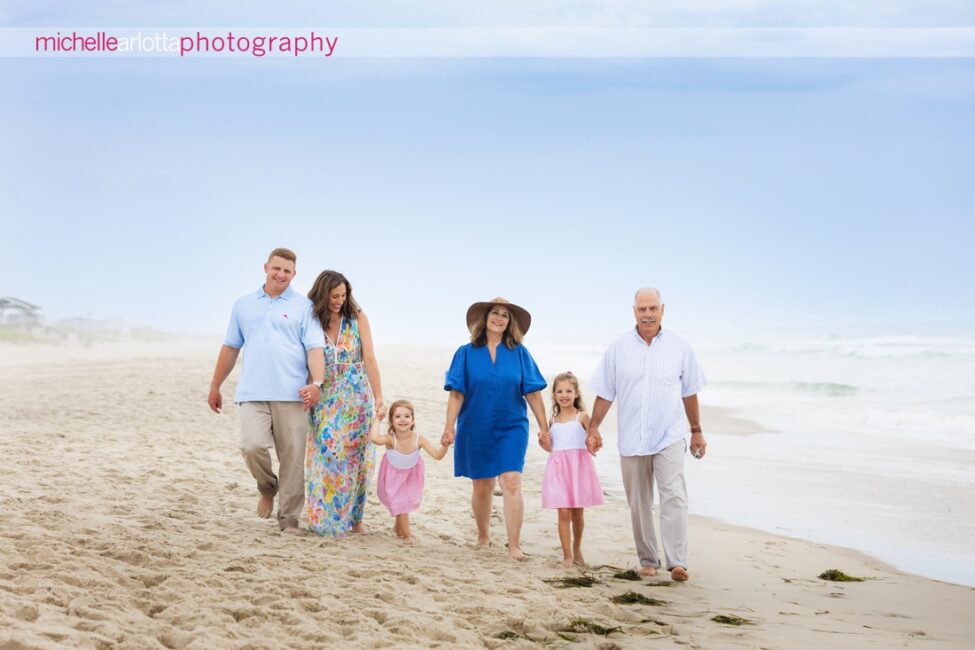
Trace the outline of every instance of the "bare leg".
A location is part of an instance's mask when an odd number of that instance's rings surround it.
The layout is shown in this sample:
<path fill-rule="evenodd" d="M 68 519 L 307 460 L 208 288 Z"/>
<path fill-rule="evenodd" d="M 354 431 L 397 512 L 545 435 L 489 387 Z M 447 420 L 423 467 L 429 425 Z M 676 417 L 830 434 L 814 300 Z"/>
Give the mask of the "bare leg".
<path fill-rule="evenodd" d="M 403 514 L 401 515 L 397 515 L 396 519 L 400 531 L 400 535 L 405 543 L 410 544 L 414 541 L 411 534 L 409 518 L 409 514 Z"/>
<path fill-rule="evenodd" d="M 273 510 L 274 502 L 274 496 L 261 495 L 256 508 L 257 515 L 262 518 L 268 518 Z"/>
<path fill-rule="evenodd" d="M 558 532 L 561 545 L 563 552 L 563 567 L 571 567 L 573 563 L 573 555 L 571 547 L 571 541 L 570 526 L 572 509 L 566 508 L 558 508 Z"/>
<path fill-rule="evenodd" d="M 520 546 L 520 536 L 524 513 L 524 505 L 521 487 L 521 473 L 512 471 L 503 473 L 500 477 L 503 494 L 505 523 L 508 540 L 508 554 L 511 559 L 521 560 L 525 558 Z"/>
<path fill-rule="evenodd" d="M 572 536 L 572 549 L 573 563 L 581 565 L 586 563 L 581 552 L 581 542 L 584 529 L 584 508 L 571 508 Z"/>
<path fill-rule="evenodd" d="M 477 546 L 484 547 L 490 545 L 489 523 L 492 507 L 493 496 L 494 478 L 488 479 L 474 479 L 471 503 L 477 526 Z"/>

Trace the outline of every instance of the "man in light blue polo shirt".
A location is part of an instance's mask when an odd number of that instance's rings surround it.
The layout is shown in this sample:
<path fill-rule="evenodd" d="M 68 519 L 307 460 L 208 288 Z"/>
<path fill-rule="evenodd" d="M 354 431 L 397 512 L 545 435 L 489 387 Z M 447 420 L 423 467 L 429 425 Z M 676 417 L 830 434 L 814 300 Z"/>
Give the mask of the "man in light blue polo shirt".
<path fill-rule="evenodd" d="M 296 255 L 288 249 L 278 248 L 271 252 L 265 265 L 266 281 L 261 288 L 238 299 L 234 304 L 224 343 L 220 351 L 214 372 L 208 399 L 211 409 L 220 414 L 223 404 L 220 388 L 235 366 L 240 350 L 244 350 L 243 366 L 235 398 L 240 407 L 241 436 L 240 441 L 244 461 L 256 481 L 260 497 L 257 507 L 257 515 L 267 519 L 273 510 L 274 500 L 278 496 L 278 523 L 282 531 L 297 533 L 299 516 L 304 502 L 304 460 L 308 421 L 305 411 L 320 400 L 320 386 L 324 377 L 324 334 L 319 321 L 312 313 L 312 302 L 289 287 L 295 273 Z M 269 449 L 274 446 L 278 460 L 278 475 L 274 475 Z"/>

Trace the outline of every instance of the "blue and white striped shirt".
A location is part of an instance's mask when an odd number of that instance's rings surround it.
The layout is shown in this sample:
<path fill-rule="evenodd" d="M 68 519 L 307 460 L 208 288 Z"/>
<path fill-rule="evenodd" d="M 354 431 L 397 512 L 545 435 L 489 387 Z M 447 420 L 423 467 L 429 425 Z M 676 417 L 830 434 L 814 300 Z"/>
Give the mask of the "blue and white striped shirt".
<path fill-rule="evenodd" d="M 610 344 L 592 376 L 590 386 L 599 397 L 617 403 L 618 423 L 618 447 L 620 456 L 654 455 L 686 436 L 687 424 L 682 398 L 696 394 L 706 383 L 706 379 L 687 340 L 673 331 L 661 329 L 650 345 L 645 342 L 635 328 L 621 335 Z"/>

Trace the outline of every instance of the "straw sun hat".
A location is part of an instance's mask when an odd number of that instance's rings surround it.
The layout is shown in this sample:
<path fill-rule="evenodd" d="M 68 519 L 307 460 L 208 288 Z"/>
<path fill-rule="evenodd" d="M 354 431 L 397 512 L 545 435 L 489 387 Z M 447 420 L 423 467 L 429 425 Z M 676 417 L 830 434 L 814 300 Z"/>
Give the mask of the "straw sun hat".
<path fill-rule="evenodd" d="M 530 313 L 523 308 L 508 301 L 501 297 L 499 297 L 487 302 L 477 302 L 471 305 L 467 311 L 466 318 L 468 330 L 487 312 L 494 306 L 503 306 L 517 322 L 523 334 L 527 332 L 531 324 L 532 319 Z"/>

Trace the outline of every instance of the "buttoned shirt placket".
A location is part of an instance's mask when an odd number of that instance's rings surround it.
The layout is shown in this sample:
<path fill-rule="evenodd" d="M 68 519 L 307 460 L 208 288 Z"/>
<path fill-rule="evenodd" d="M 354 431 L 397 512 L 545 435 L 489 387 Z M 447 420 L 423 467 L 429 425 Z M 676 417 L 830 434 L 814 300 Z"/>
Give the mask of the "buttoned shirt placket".
<path fill-rule="evenodd" d="M 649 344 L 637 332 L 636 335 L 641 346 L 644 359 L 644 371 L 642 379 L 641 414 L 641 425 L 640 440 L 642 449 L 648 449 L 651 444 L 650 422 L 653 408 L 652 404 L 653 372 L 653 361 L 656 354 L 656 347 L 652 344 L 662 332 L 662 328 Z"/>

